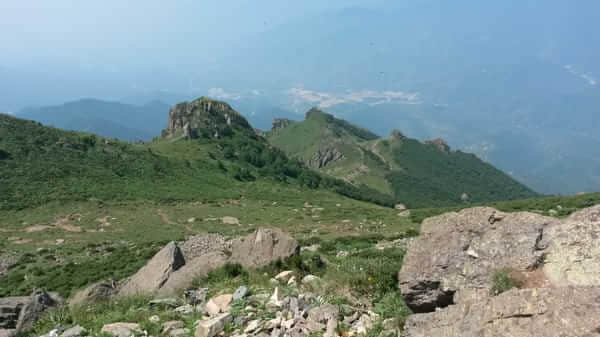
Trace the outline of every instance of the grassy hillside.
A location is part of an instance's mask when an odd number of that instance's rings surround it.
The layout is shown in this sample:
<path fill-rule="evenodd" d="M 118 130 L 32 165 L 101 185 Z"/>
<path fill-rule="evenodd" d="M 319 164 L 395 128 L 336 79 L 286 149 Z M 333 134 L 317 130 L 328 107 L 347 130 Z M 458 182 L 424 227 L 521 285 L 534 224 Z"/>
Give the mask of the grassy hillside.
<path fill-rule="evenodd" d="M 241 195 L 258 200 L 281 200 L 291 196 L 330 191 L 360 199 L 375 201 L 381 204 L 393 205 L 392 199 L 371 191 L 365 191 L 338 180 L 323 177 L 306 169 L 298 161 L 290 160 L 281 152 L 271 148 L 260 137 L 246 133 L 236 133 L 217 139 L 180 140 L 176 141 L 161 139 L 149 144 L 134 145 L 89 134 L 64 131 L 5 115 L 0 115 L 0 210 L 21 209 L 44 204 L 53 201 L 79 201 L 91 199 L 108 200 L 150 200 L 158 202 L 204 200 L 236 198 Z M 333 194 L 330 198 L 342 198 Z"/>
<path fill-rule="evenodd" d="M 308 112 L 305 120 L 267 133 L 269 142 L 293 157 L 301 160 L 314 168 L 328 175 L 346 180 L 357 186 L 367 186 L 390 195 L 411 207 L 434 207 L 464 204 L 463 193 L 470 203 L 485 202 L 533 197 L 535 193 L 499 170 L 470 154 L 451 150 L 442 144 L 424 143 L 404 137 L 401 133 L 395 131 L 389 139 L 381 139 L 374 134 L 323 112 L 314 109 Z M 314 158 L 333 158 L 324 164 Z"/>

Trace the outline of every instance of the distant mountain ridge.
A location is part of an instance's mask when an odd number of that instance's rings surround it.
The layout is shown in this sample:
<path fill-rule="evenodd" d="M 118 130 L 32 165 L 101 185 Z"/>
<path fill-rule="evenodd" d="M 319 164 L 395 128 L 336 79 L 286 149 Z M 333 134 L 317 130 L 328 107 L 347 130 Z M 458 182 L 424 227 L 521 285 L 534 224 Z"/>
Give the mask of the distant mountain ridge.
<path fill-rule="evenodd" d="M 443 139 L 422 142 L 406 137 L 398 130 L 393 131 L 389 138 L 382 138 L 371 132 L 313 107 L 307 114 L 304 121 L 282 123 L 280 119 L 275 121 L 273 130 L 265 134 L 270 143 L 286 152 L 290 156 L 299 159 L 311 167 L 326 174 L 343 179 L 356 185 L 365 185 L 392 196 L 398 200 L 413 207 L 447 206 L 469 201 L 474 203 L 534 197 L 536 193 L 511 177 L 471 154 L 452 150 Z"/>
<path fill-rule="evenodd" d="M 141 140 L 147 141 L 159 135 L 161 128 L 166 125 L 168 105 L 159 101 L 152 101 L 143 105 L 133 105 L 94 99 L 82 99 L 77 101 L 69 102 L 60 105 L 35 108 L 28 108 L 15 113 L 17 117 L 34 120 L 47 125 L 69 130 L 89 132 L 107 137 L 130 141 Z"/>

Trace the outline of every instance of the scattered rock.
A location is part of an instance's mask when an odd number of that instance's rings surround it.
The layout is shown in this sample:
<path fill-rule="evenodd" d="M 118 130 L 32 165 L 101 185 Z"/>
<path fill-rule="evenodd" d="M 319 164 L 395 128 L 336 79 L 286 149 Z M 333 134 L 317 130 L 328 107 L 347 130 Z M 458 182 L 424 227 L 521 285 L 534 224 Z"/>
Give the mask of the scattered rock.
<path fill-rule="evenodd" d="M 224 216 L 226 217 L 222 217 L 221 220 L 222 223 L 228 225 L 239 225 L 240 223 L 238 218 L 230 216 Z"/>
<path fill-rule="evenodd" d="M 106 324 L 102 327 L 101 332 L 117 337 L 130 337 L 134 336 L 136 332 L 139 333 L 141 332 L 139 324 L 135 323 L 127 323 L 119 322 L 117 323 Z"/>
<path fill-rule="evenodd" d="M 165 334 L 166 334 L 173 330 L 180 329 L 184 328 L 184 322 L 182 321 L 168 321 L 162 324 L 162 333 Z"/>
<path fill-rule="evenodd" d="M 232 318 L 231 313 L 223 313 L 213 318 L 206 320 L 199 321 L 196 328 L 195 337 L 213 337 L 222 332 L 224 328 L 227 323 L 231 322 Z"/>
<path fill-rule="evenodd" d="M 318 276 L 312 275 L 306 275 L 302 280 L 302 284 L 313 284 L 318 282 L 321 280 Z"/>
<path fill-rule="evenodd" d="M 397 204 L 393 207 L 397 210 L 402 211 L 407 210 L 407 207 L 403 204 L 399 203 L 401 204 Z"/>
<path fill-rule="evenodd" d="M 225 295 L 220 295 L 212 298 L 208 301 L 205 307 L 206 312 L 211 316 L 216 316 L 221 313 L 229 312 L 233 298 L 232 294 L 223 294 Z"/>
<path fill-rule="evenodd" d="M 186 328 L 178 328 L 180 329 L 175 329 L 171 330 L 168 334 L 169 337 L 184 337 L 189 335 L 190 334 L 190 330 Z"/>
<path fill-rule="evenodd" d="M 208 291 L 208 288 L 199 288 L 201 289 L 189 290 L 185 291 L 184 293 L 184 297 L 189 304 L 194 305 L 199 305 L 205 302 L 206 300 L 207 295 Z"/>
<path fill-rule="evenodd" d="M 287 283 L 290 278 L 292 277 L 294 272 L 290 270 L 286 270 L 288 271 L 283 271 L 274 277 L 277 280 L 283 283 Z"/>
<path fill-rule="evenodd" d="M 83 336 L 87 334 L 87 330 L 79 325 L 70 328 L 64 331 L 60 336 L 61 337 L 78 337 Z"/>
<path fill-rule="evenodd" d="M 234 301 L 237 301 L 243 299 L 248 293 L 248 288 L 245 286 L 241 286 L 237 288 L 232 297 L 233 302 Z"/>
<path fill-rule="evenodd" d="M 149 321 L 153 323 L 157 323 L 161 321 L 160 317 L 157 315 L 153 315 L 148 318 Z"/>
<path fill-rule="evenodd" d="M 189 315 L 193 314 L 196 311 L 194 306 L 188 304 L 186 305 L 180 306 L 174 309 L 174 312 L 178 313 L 182 315 Z"/>

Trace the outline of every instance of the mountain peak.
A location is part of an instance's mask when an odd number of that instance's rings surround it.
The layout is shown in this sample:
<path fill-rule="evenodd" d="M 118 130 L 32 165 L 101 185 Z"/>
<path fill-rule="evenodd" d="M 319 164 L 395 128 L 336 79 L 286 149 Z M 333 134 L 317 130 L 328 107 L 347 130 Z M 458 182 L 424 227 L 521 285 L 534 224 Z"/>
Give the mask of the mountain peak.
<path fill-rule="evenodd" d="M 442 152 L 448 152 L 450 151 L 450 147 L 444 139 L 440 138 L 436 138 L 436 139 L 425 141 L 425 144 L 433 145 L 439 150 Z"/>
<path fill-rule="evenodd" d="M 169 111 L 169 118 L 167 127 L 162 133 L 163 137 L 168 138 L 182 136 L 186 138 L 219 138 L 227 135 L 237 130 L 241 130 L 254 133 L 253 129 L 244 117 L 236 111 L 227 103 L 205 97 L 202 97 L 193 101 L 180 103 L 178 104 Z"/>
<path fill-rule="evenodd" d="M 327 119 L 334 118 L 334 116 L 321 110 L 317 107 L 312 107 L 306 114 L 305 118 L 306 120 L 318 118 L 325 118 Z"/>

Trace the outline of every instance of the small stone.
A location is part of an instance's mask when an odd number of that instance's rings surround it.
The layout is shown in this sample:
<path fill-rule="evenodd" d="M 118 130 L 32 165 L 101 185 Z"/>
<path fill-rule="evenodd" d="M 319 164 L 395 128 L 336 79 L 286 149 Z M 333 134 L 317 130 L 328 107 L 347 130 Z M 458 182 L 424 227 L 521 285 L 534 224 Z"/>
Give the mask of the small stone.
<path fill-rule="evenodd" d="M 172 330 L 185 328 L 184 327 L 184 322 L 182 321 L 168 321 L 162 324 L 162 333 L 165 334 Z"/>
<path fill-rule="evenodd" d="M 187 304 L 189 305 L 185 305 L 175 308 L 174 310 L 175 312 L 184 315 L 190 315 L 194 313 L 195 311 L 195 307 L 191 305 Z"/>
<path fill-rule="evenodd" d="M 233 302 L 234 301 L 237 301 L 243 299 L 248 293 L 248 288 L 245 286 L 241 286 L 237 288 L 232 297 Z"/>
<path fill-rule="evenodd" d="M 184 292 L 184 296 L 186 300 L 189 304 L 196 305 L 203 303 L 206 301 L 206 297 L 208 292 L 208 288 L 199 288 L 201 289 L 192 290 L 188 290 Z"/>
<path fill-rule="evenodd" d="M 349 254 L 349 252 L 345 251 L 339 251 L 336 255 L 337 258 L 344 258 L 348 256 Z"/>
<path fill-rule="evenodd" d="M 326 331 L 324 335 L 324 337 L 337 337 L 337 333 L 336 331 L 338 324 L 338 323 L 337 319 L 332 319 L 334 318 L 330 319 L 329 319 L 326 326 Z"/>
<path fill-rule="evenodd" d="M 282 306 L 282 302 L 279 295 L 279 289 L 280 288 L 276 287 L 273 294 L 272 295 L 266 305 L 268 309 L 272 309 L 271 310 L 279 308 Z"/>
<path fill-rule="evenodd" d="M 141 332 L 139 324 L 135 323 L 127 323 L 119 322 L 117 323 L 107 324 L 102 327 L 101 332 L 117 337 L 131 337 L 135 335 L 135 332 Z"/>
<path fill-rule="evenodd" d="M 284 283 L 288 281 L 293 275 L 293 271 L 289 270 L 288 270 L 280 273 L 274 277 L 277 280 Z"/>
<path fill-rule="evenodd" d="M 294 285 L 296 284 L 296 280 L 295 276 L 293 276 L 288 280 L 287 285 Z"/>
<path fill-rule="evenodd" d="M 60 336 L 61 337 L 79 337 L 86 334 L 87 333 L 86 329 L 80 326 L 81 325 L 77 325 L 64 331 Z"/>
<path fill-rule="evenodd" d="M 183 337 L 189 335 L 190 331 L 189 329 L 185 328 L 178 328 L 180 329 L 175 329 L 170 331 L 168 334 L 169 337 Z"/>
<path fill-rule="evenodd" d="M 231 304 L 233 299 L 233 295 L 229 294 L 225 294 L 223 295 L 215 296 L 208 301 L 204 309 L 208 312 L 210 316 L 215 316 L 221 313 L 228 312 L 231 308 Z"/>
<path fill-rule="evenodd" d="M 196 221 L 196 218 L 192 217 L 191 219 L 190 217 L 187 221 L 188 223 L 192 223 Z"/>
<path fill-rule="evenodd" d="M 213 337 L 222 332 L 224 328 L 227 323 L 231 322 L 232 318 L 231 313 L 223 313 L 213 318 L 206 320 L 198 321 L 195 333 L 195 337 Z"/>
<path fill-rule="evenodd" d="M 54 329 L 50 331 L 46 334 L 39 337 L 58 337 L 59 335 L 59 331 L 58 329 Z"/>
<path fill-rule="evenodd" d="M 259 329 L 260 321 L 261 320 L 253 320 L 248 323 L 248 326 L 244 329 L 244 333 L 252 333 Z"/>
<path fill-rule="evenodd" d="M 302 283 L 305 284 L 310 284 L 315 283 L 321 280 L 320 279 L 318 276 L 312 275 L 307 275 L 302 279 Z"/>
<path fill-rule="evenodd" d="M 154 315 L 150 317 L 149 318 L 148 320 L 153 323 L 157 323 L 160 322 L 161 319 L 160 318 L 158 315 Z"/>

